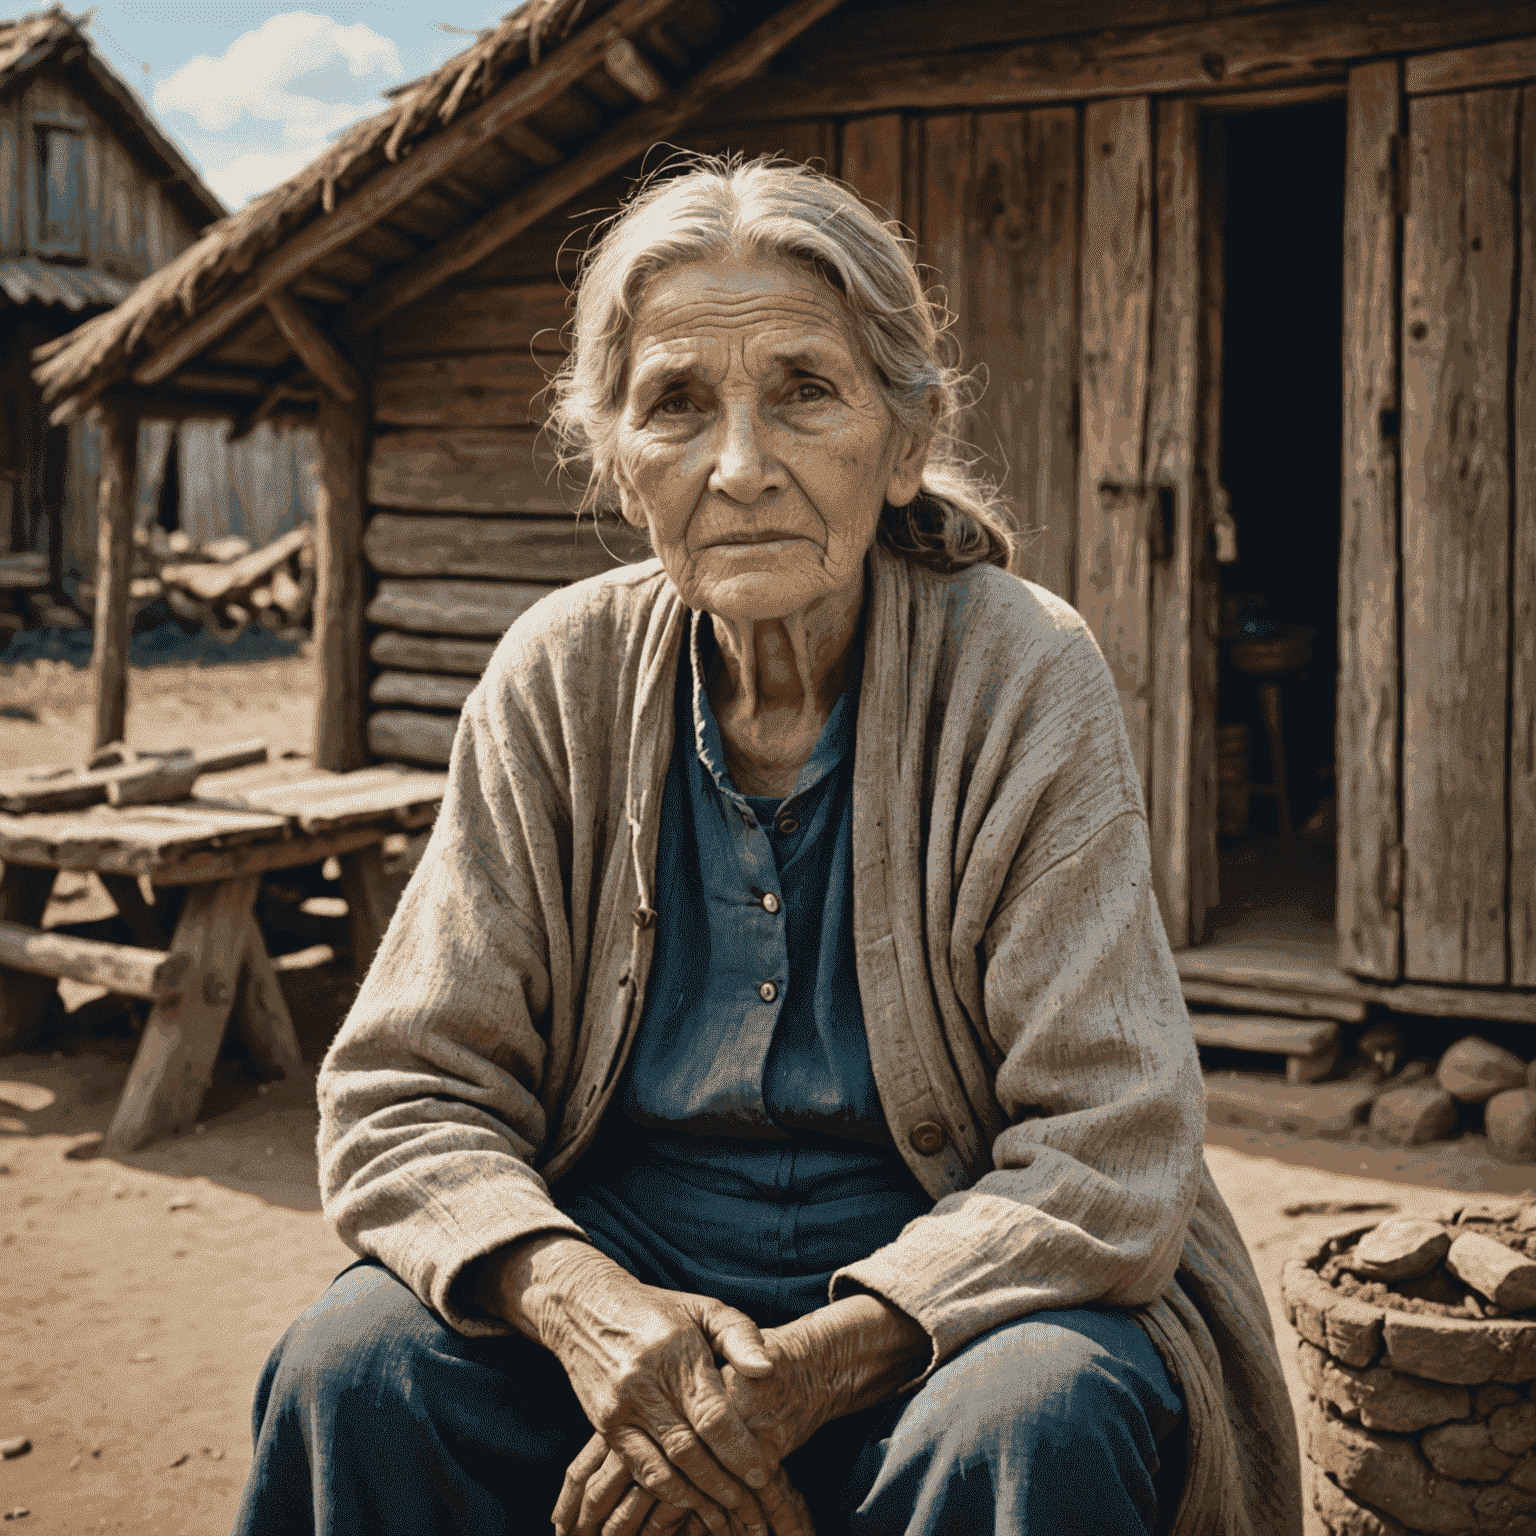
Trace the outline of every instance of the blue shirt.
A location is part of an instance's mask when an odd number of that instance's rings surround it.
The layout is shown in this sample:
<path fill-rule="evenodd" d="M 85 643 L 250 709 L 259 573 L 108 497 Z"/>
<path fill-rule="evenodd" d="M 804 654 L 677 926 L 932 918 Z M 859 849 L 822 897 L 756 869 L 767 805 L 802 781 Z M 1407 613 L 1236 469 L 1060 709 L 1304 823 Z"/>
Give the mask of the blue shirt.
<path fill-rule="evenodd" d="M 663 792 L 657 860 L 655 948 L 639 1030 L 603 1136 L 554 1197 L 599 1246 L 647 1282 L 711 1294 L 772 1325 L 823 1304 L 831 1272 L 890 1240 L 931 1203 L 894 1149 L 872 1078 L 852 940 L 852 777 L 858 697 L 858 663 L 787 798 L 744 797 L 731 782 L 704 682 L 708 618 L 696 614 L 676 684 L 677 737 Z"/>

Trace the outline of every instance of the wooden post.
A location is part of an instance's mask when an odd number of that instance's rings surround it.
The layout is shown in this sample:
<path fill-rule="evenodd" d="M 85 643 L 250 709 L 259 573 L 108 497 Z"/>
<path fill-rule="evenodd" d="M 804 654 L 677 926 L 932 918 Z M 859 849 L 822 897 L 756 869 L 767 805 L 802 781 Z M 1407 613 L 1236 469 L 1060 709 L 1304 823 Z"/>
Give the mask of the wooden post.
<path fill-rule="evenodd" d="M 319 672 L 314 735 L 315 766 L 340 772 L 357 768 L 365 761 L 363 702 L 365 683 L 364 629 L 364 532 L 369 415 L 366 392 L 348 402 L 322 388 L 319 401 L 318 428 L 321 462 L 321 484 L 317 520 L 317 586 L 314 633 Z"/>
<path fill-rule="evenodd" d="M 93 749 L 125 738 L 130 634 L 129 593 L 133 519 L 137 488 L 138 412 L 132 406 L 115 400 L 102 408 L 101 474 L 98 484 L 98 548 L 95 627 L 92 660 L 94 707 Z"/>

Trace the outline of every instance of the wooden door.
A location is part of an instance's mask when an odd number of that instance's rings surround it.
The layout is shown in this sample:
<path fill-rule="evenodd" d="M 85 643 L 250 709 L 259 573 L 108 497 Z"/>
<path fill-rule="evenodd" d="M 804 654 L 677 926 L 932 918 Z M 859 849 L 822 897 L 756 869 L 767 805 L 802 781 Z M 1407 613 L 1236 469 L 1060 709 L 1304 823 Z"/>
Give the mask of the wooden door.
<path fill-rule="evenodd" d="M 1346 447 L 1341 606 L 1339 931 L 1341 964 L 1369 976 L 1493 986 L 1536 984 L 1536 325 L 1536 44 L 1518 41 L 1487 48 L 1364 66 L 1351 73 L 1346 304 Z"/>
<path fill-rule="evenodd" d="M 1214 646 L 1206 607 L 1209 503 L 1199 430 L 1201 387 L 1208 357 L 1202 334 L 1202 153 L 1200 112 L 1193 104 L 1140 97 L 1089 103 L 1084 110 L 1076 604 L 1098 639 L 1115 679 L 1149 813 L 1155 886 L 1170 941 L 1179 948 L 1202 937 L 1206 909 L 1215 902 L 1214 771 L 1214 690 L 1207 675 Z"/>

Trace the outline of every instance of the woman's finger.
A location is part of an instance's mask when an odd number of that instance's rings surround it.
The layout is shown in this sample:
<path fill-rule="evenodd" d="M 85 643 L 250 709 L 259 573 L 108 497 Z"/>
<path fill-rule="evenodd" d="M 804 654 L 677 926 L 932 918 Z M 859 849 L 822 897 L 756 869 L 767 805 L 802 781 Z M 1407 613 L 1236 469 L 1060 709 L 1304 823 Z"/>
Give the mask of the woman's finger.
<path fill-rule="evenodd" d="M 699 1323 L 715 1352 L 742 1373 L 754 1378 L 765 1377 L 773 1372 L 773 1363 L 766 1351 L 761 1332 L 750 1317 L 736 1309 L 704 1297 L 706 1304 L 699 1315 Z"/>
<path fill-rule="evenodd" d="M 602 1465 L 586 1482 L 573 1536 L 595 1536 L 633 1485 L 628 1468 L 622 1458 L 608 1450 Z M 652 1499 L 647 1494 L 646 1503 L 647 1509 Z"/>
<path fill-rule="evenodd" d="M 777 1468 L 777 1456 L 747 1426 L 725 1392 L 723 1382 L 712 1364 L 699 1363 L 684 1383 L 682 1407 L 692 1431 L 729 1475 L 755 1490 L 766 1486 Z M 713 1489 L 706 1487 L 711 1497 L 720 1498 Z"/>
<path fill-rule="evenodd" d="M 699 1490 L 687 1480 L 649 1436 L 632 1427 L 621 1427 L 610 1434 L 610 1445 L 623 1459 L 633 1480 L 656 1499 L 677 1509 L 694 1508 L 703 1513 L 706 1502 Z"/>
<path fill-rule="evenodd" d="M 577 1529 L 582 1503 L 588 1482 L 599 1470 L 610 1455 L 609 1447 L 601 1435 L 593 1435 L 566 1470 L 561 1491 L 551 1517 L 552 1522 L 558 1532 L 565 1533 Z"/>

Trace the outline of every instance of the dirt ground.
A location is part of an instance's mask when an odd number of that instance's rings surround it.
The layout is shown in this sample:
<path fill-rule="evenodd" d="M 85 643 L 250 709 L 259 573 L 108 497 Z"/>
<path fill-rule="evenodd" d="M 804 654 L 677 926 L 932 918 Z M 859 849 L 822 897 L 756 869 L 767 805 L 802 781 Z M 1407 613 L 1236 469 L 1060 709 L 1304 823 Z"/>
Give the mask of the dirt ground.
<path fill-rule="evenodd" d="M 249 1401 L 263 1360 L 286 1326 L 350 1259 L 319 1213 L 313 1145 L 316 1111 L 305 1084 L 262 1088 L 236 1058 L 221 1063 L 195 1136 L 172 1140 L 125 1159 L 72 1160 L 65 1155 L 83 1133 L 104 1131 L 128 1065 L 131 1042 L 0 1059 L 0 1438 L 27 1436 L 31 1452 L 0 1463 L 0 1511 L 27 1510 L 20 1532 L 81 1533 L 111 1530 L 150 1536 L 209 1536 L 229 1529 L 250 1459 Z M 1407 1213 L 1443 1205 L 1448 1190 L 1519 1191 L 1536 1178 L 1492 1161 L 1480 1138 L 1400 1153 L 1355 1143 L 1269 1138 L 1213 1126 L 1206 1141 L 1209 1165 L 1254 1255 L 1293 1385 L 1294 1338 L 1279 1309 L 1279 1269 L 1300 1237 L 1372 1219 L 1339 1214 L 1287 1217 L 1283 1207 L 1296 1202 L 1384 1201 Z M 307 747 L 310 737 L 311 663 L 300 658 L 207 669 L 161 667 L 133 673 L 129 741 L 146 745 L 213 744 L 259 736 L 282 749 Z M 32 710 L 35 721 L 0 712 L 0 768 L 77 761 L 88 742 L 86 674 L 44 663 L 0 671 L 0 709 Z M 316 1060 L 347 1005 L 351 976 L 325 966 L 286 972 L 282 980 L 308 1057 Z M 76 920 L 103 895 L 79 882 L 62 890 L 46 921 Z"/>

